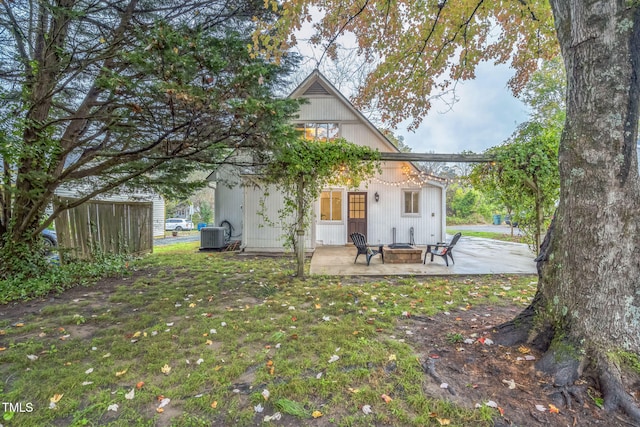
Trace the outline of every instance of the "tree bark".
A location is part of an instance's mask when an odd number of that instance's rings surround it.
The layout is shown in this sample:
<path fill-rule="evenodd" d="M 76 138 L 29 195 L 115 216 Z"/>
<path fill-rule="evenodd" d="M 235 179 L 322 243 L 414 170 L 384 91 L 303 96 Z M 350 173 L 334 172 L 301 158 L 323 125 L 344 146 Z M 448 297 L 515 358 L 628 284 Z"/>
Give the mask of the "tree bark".
<path fill-rule="evenodd" d="M 619 348 L 640 354 L 640 249 L 638 242 L 639 187 L 636 148 L 640 93 L 638 62 L 640 58 L 640 8 L 626 8 L 623 1 L 590 2 L 555 0 L 551 2 L 567 74 L 567 118 L 559 149 L 561 190 L 555 235 L 550 244 L 549 260 L 542 267 L 541 291 L 549 303 L 556 323 L 580 340 L 586 338 L 590 345 L 602 350 Z"/>
<path fill-rule="evenodd" d="M 605 397 L 605 410 L 621 408 L 639 422 L 640 412 L 622 386 L 619 362 L 612 355 L 620 351 L 640 354 L 640 245 L 638 237 L 639 185 L 636 148 L 638 132 L 640 85 L 638 79 L 640 55 L 640 7 L 633 2 L 611 1 L 586 2 L 582 1 L 552 0 L 551 4 L 567 73 L 567 117 L 559 151 L 561 187 L 560 201 L 552 226 L 547 234 L 539 260 L 539 279 L 538 293 L 531 306 L 518 318 L 498 328 L 504 342 L 532 341 L 544 335 L 548 352 L 536 367 L 554 375 L 558 386 L 569 387 L 578 374 L 587 373 L 592 375 Z M 526 322 L 532 314 L 543 322 Z M 559 347 L 566 346 L 571 350 L 561 355 Z M 535 324 L 544 326 L 535 330 Z"/>

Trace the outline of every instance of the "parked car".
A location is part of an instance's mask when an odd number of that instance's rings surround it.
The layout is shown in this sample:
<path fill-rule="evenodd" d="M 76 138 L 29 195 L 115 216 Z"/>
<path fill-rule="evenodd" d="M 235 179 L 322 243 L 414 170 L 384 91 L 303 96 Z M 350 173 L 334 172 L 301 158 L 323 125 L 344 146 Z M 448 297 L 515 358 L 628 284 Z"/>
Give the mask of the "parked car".
<path fill-rule="evenodd" d="M 165 229 L 169 231 L 180 231 L 184 230 L 191 231 L 194 227 L 193 223 L 183 218 L 168 218 L 165 223 Z"/>
<path fill-rule="evenodd" d="M 44 229 L 41 233 L 42 238 L 42 242 L 46 252 L 48 253 L 58 246 L 58 243 L 56 231 L 49 229 Z"/>

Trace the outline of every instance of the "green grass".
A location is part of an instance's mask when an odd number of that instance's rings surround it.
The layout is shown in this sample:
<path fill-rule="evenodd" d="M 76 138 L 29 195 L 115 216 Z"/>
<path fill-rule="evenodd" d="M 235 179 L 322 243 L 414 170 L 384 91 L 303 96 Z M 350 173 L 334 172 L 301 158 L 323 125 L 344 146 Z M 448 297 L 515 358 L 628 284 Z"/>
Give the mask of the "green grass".
<path fill-rule="evenodd" d="M 524 236 L 518 236 L 516 235 L 512 236 L 509 234 L 492 232 L 476 231 L 462 230 L 458 230 L 453 227 L 451 228 L 447 228 L 447 234 L 453 235 L 460 232 L 465 236 L 470 237 L 477 237 L 497 240 L 504 241 L 520 243 L 527 243 L 527 242 Z"/>
<path fill-rule="evenodd" d="M 450 426 L 491 426 L 491 414 L 483 410 L 468 410 L 423 395 L 423 382 L 428 381 L 416 357 L 416 349 L 396 337 L 398 324 L 406 313 L 428 317 L 443 311 L 455 312 L 479 304 L 526 304 L 536 291 L 531 277 L 486 276 L 467 278 L 389 278 L 367 280 L 325 276 L 299 280 L 291 276 L 295 266 L 291 258 L 255 258 L 226 253 L 198 253 L 197 242 L 158 248 L 155 253 L 131 265 L 132 276 L 124 278 L 114 292 L 100 298 L 90 296 L 53 302 L 16 325 L 16 319 L 0 319 L 0 393 L 4 402 L 32 404 L 32 413 L 3 412 L 6 426 L 57 425 L 120 425 L 143 426 L 253 425 L 261 423 L 265 416 L 280 412 L 289 425 L 314 425 L 314 414 L 339 426 L 394 425 L 421 426 L 440 425 L 436 418 L 452 420 Z M 160 413 L 157 409 L 163 397 L 171 400 Z M 49 401 L 56 395 L 63 395 L 51 410 Z M 383 393 L 394 398 L 388 405 L 380 397 Z M 361 409 L 369 404 L 373 412 L 367 415 Z M 386 369 L 392 358 L 397 367 Z"/>

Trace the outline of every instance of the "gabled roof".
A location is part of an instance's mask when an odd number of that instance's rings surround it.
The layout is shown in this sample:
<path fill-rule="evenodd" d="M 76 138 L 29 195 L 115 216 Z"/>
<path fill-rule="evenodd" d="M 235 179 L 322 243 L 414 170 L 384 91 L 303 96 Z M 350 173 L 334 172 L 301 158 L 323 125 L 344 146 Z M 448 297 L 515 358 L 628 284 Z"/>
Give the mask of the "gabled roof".
<path fill-rule="evenodd" d="M 340 100 L 352 114 L 358 118 L 366 126 L 373 132 L 378 135 L 385 144 L 388 145 L 389 149 L 396 152 L 400 152 L 396 146 L 375 126 L 331 83 L 317 68 L 309 74 L 299 86 L 290 93 L 289 98 L 304 98 L 314 96 L 331 96 Z"/>
<path fill-rule="evenodd" d="M 378 135 L 385 145 L 387 145 L 392 152 L 401 152 L 375 125 L 374 125 L 316 68 L 290 94 L 288 98 L 300 98 L 324 96 L 331 96 L 340 100 L 352 114 L 353 114 L 366 126 L 374 133 Z M 418 173 L 424 174 L 417 166 L 411 162 L 406 162 Z M 438 177 L 434 177 L 432 184 L 442 186 L 439 182 Z"/>

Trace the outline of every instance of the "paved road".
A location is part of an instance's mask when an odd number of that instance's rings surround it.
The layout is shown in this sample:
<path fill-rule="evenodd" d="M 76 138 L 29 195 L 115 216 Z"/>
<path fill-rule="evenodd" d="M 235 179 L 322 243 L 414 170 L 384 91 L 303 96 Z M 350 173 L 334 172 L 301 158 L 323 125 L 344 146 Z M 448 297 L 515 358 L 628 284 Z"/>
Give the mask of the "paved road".
<path fill-rule="evenodd" d="M 180 235 L 176 237 L 169 236 L 169 237 L 154 239 L 153 246 L 161 246 L 179 243 L 198 241 L 200 240 L 200 233 L 189 233 L 191 234 Z"/>

